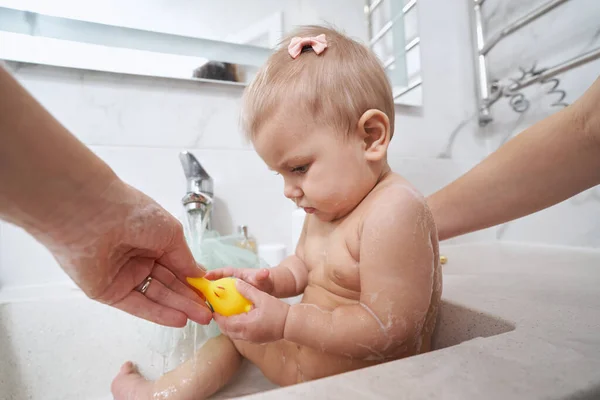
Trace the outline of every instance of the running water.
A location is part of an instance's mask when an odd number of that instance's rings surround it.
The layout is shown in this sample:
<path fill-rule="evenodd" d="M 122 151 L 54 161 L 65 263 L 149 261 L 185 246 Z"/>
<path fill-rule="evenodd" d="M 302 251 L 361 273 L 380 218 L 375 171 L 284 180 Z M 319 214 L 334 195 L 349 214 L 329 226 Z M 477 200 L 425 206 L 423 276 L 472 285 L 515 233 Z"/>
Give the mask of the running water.
<path fill-rule="evenodd" d="M 185 213 L 184 229 L 186 240 L 196 260 L 200 259 L 200 253 L 201 243 L 208 224 L 208 213 L 203 220 L 201 210 L 191 210 Z"/>
<path fill-rule="evenodd" d="M 153 325 L 152 332 L 149 343 L 149 347 L 153 353 L 152 360 L 154 360 L 156 355 L 162 362 L 157 363 L 163 374 L 168 372 L 189 359 L 194 356 L 198 349 L 211 337 L 210 332 L 215 328 L 211 326 L 202 326 L 192 321 L 188 321 L 185 327 L 181 328 L 175 328 Z M 200 260 L 200 254 L 201 244 L 205 235 L 208 222 L 208 217 L 203 219 L 202 214 L 199 210 L 191 210 L 185 212 L 182 219 L 185 237 L 195 259 Z M 194 373 L 196 370 L 196 366 L 194 361 Z M 210 325 L 214 325 L 213 321 Z"/>
<path fill-rule="evenodd" d="M 200 211 L 201 210 L 190 210 L 184 213 L 185 217 L 184 228 L 186 240 L 191 250 L 193 255 L 196 260 L 200 259 L 201 244 L 208 225 L 209 213 L 205 213 L 205 219 Z M 199 348 L 199 341 L 202 341 L 201 346 L 209 338 L 208 331 L 209 327 L 199 326 L 196 322 L 189 321 L 184 329 L 192 331 L 190 337 L 192 341 L 193 352 L 190 356 L 194 358 L 193 367 L 193 371 L 195 374 L 197 360 L 194 356 Z M 212 320 L 210 324 L 215 324 Z"/>
<path fill-rule="evenodd" d="M 235 235 L 229 236 L 221 236 L 216 232 L 208 229 L 210 215 L 200 210 L 184 210 L 182 221 L 186 241 L 196 261 L 203 264 L 208 270 L 229 266 L 244 268 L 252 267 L 257 268 L 268 266 L 260 260 L 256 254 L 249 250 L 241 248 L 237 245 L 240 237 Z M 153 353 L 163 357 L 163 374 L 169 371 L 193 357 L 192 371 L 195 375 L 197 369 L 197 360 L 194 356 L 201 347 L 211 338 L 218 336 L 220 332 L 217 324 L 213 321 L 207 326 L 200 325 L 189 320 L 184 328 L 172 328 L 155 325 L 149 346 Z"/>

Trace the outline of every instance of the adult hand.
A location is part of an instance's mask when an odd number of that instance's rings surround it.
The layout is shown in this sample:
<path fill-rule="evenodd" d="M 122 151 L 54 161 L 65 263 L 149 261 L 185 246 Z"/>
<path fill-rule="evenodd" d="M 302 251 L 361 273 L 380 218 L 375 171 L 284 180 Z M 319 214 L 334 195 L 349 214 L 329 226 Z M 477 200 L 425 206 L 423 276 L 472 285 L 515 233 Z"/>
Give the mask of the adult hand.
<path fill-rule="evenodd" d="M 202 298 L 192 289 L 184 283 L 187 276 L 196 277 L 204 275 L 204 270 L 197 265 L 185 241 L 181 224 L 170 214 L 144 194 L 116 179 L 90 207 L 82 207 L 82 214 L 76 213 L 56 232 L 51 235 L 37 235 L 49 248 L 67 273 L 89 297 L 137 316 L 167 326 L 180 327 L 185 325 L 188 318 L 201 324 L 210 322 L 212 315 Z M 139 292 L 145 286 L 144 293 Z"/>
<path fill-rule="evenodd" d="M 0 218 L 23 228 L 35 237 L 49 249 L 64 269 L 89 297 L 149 320 L 169 326 L 184 326 L 188 318 L 203 324 L 210 322 L 211 314 L 197 293 L 184 284 L 186 276 L 202 276 L 184 240 L 182 228 L 178 221 L 147 196 L 123 183 L 106 164 L 72 135 L 21 87 L 4 68 L 0 67 L 0 198 Z M 143 294 L 135 289 L 139 287 L 145 289 Z"/>

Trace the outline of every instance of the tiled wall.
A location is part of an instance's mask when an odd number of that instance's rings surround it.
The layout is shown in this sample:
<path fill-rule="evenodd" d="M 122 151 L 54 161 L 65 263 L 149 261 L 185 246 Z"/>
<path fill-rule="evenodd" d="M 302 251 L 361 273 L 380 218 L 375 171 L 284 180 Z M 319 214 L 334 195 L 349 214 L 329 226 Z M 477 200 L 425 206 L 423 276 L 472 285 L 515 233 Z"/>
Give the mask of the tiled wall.
<path fill-rule="evenodd" d="M 283 243 L 291 247 L 291 213 L 295 206 L 282 195 L 282 181 L 268 170 L 242 138 L 237 125 L 241 89 L 211 84 L 63 69 L 39 66 L 11 65 L 22 84 L 67 127 L 103 159 L 126 181 L 144 191 L 176 215 L 180 214 L 179 201 L 185 191 L 185 181 L 177 156 L 180 150 L 187 149 L 194 153 L 214 178 L 217 201 L 215 212 L 215 227 L 223 233 L 231 232 L 237 224 L 247 224 L 260 243 Z M 444 2 L 433 0 L 419 0 L 418 7 L 420 27 L 424 106 L 420 108 L 397 107 L 396 133 L 391 146 L 389 159 L 393 169 L 404 175 L 427 195 L 464 173 L 487 153 L 489 144 L 475 121 L 474 82 L 472 66 L 467 2 Z M 0 227 L 0 286 L 61 281 L 66 278 L 47 251 L 19 229 L 2 223 Z M 589 206 L 582 197 L 583 205 L 550 210 L 567 219 L 578 218 L 572 235 L 556 226 L 557 237 L 547 237 L 548 221 L 531 219 L 510 226 L 505 232 L 505 238 L 542 241 L 593 246 L 595 240 L 585 233 L 591 224 L 583 216 L 586 209 L 597 207 L 597 201 Z M 586 79 L 574 79 L 570 98 L 576 97 L 591 80 L 589 70 Z M 486 230 L 458 240 L 491 240 L 496 238 L 496 230 Z M 569 243 L 572 237 L 579 238 L 576 243 Z M 502 117 L 498 110 L 498 120 L 515 116 Z"/>

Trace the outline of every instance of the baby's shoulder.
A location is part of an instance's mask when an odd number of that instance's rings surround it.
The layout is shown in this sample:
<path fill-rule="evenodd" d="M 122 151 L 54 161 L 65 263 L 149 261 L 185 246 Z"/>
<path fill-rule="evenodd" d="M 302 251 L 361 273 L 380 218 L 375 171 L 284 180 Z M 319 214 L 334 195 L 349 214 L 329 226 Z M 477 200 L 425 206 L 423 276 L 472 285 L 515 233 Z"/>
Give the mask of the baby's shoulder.
<path fill-rule="evenodd" d="M 370 234 L 374 231 L 386 231 L 390 234 L 398 234 L 406 230 L 413 230 L 416 224 L 430 231 L 436 228 L 431 213 L 427 205 L 425 197 L 412 185 L 405 179 L 397 174 L 391 174 L 378 184 L 364 201 L 359 228 L 359 235 Z"/>
<path fill-rule="evenodd" d="M 408 212 L 423 212 L 427 210 L 427 206 L 425 198 L 413 185 L 401 176 L 392 172 L 381 181 L 372 191 L 366 200 L 369 200 L 365 212 L 366 216 L 376 214 L 383 214 L 389 217 L 404 215 Z"/>

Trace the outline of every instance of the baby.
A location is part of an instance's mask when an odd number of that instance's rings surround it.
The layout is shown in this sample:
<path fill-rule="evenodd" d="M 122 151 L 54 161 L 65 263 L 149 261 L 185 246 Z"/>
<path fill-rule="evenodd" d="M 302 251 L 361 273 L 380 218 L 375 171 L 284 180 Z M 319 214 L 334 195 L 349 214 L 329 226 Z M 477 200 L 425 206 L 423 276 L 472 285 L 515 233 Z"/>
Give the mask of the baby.
<path fill-rule="evenodd" d="M 231 275 L 240 278 L 237 287 L 255 306 L 250 312 L 232 317 L 214 316 L 224 334 L 207 342 L 191 360 L 152 383 L 139 375 L 131 363 L 125 363 L 111 388 L 116 399 L 143 399 L 158 398 L 195 399 L 207 397 L 219 390 L 235 373 L 244 357 L 259 367 L 266 377 L 278 385 L 291 385 L 429 351 L 442 287 L 436 227 L 424 199 L 405 179 L 391 171 L 387 161 L 387 150 L 394 131 L 394 107 L 391 88 L 382 67 L 374 54 L 362 45 L 331 29 L 315 26 L 299 28 L 270 58 L 244 94 L 242 117 L 243 127 L 257 152 L 269 168 L 284 177 L 284 195 L 308 213 L 295 253 L 273 269 L 222 270 L 209 273 L 210 280 Z M 290 306 L 279 299 L 303 294 L 302 303 Z"/>

